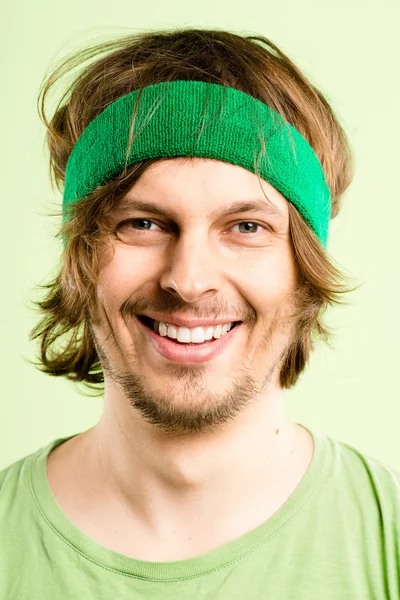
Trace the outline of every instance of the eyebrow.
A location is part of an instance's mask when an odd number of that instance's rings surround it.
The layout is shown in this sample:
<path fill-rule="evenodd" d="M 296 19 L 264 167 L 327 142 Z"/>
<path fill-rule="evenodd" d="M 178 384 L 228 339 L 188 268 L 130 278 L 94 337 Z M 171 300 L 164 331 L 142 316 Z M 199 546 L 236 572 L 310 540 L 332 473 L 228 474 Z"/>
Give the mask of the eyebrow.
<path fill-rule="evenodd" d="M 223 217 L 233 214 L 244 212 L 262 212 L 266 214 L 274 216 L 281 220 L 285 220 L 285 215 L 270 201 L 266 199 L 257 199 L 251 200 L 237 201 L 222 210 L 218 209 L 209 214 L 213 218 L 220 216 Z M 179 220 L 180 215 L 178 211 L 153 202 L 139 199 L 125 197 L 116 208 L 117 215 L 128 210 L 137 210 L 166 216 L 176 221 Z"/>

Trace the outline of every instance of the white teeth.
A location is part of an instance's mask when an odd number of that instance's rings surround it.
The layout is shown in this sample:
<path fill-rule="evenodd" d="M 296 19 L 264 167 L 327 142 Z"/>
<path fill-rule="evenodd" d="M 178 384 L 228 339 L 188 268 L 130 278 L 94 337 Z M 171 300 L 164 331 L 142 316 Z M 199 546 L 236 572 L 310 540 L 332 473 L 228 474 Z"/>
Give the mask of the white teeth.
<path fill-rule="evenodd" d="M 184 327 L 179 327 L 177 331 L 177 339 L 179 342 L 188 343 L 191 341 L 191 334 L 189 329 Z"/>
<path fill-rule="evenodd" d="M 167 336 L 167 327 L 164 322 L 160 322 L 159 325 L 159 335 L 162 336 Z"/>
<path fill-rule="evenodd" d="M 172 325 L 168 325 L 168 330 L 167 334 L 169 338 L 176 339 L 177 337 L 177 331 L 176 327 Z"/>
<path fill-rule="evenodd" d="M 197 327 L 191 329 L 184 327 L 177 327 L 163 322 L 155 321 L 153 327 L 158 334 L 163 337 L 169 337 L 183 343 L 202 343 L 211 340 L 213 337 L 217 339 L 232 329 L 233 323 L 230 323 L 222 325 L 220 324 L 214 327 L 210 326 L 205 328 Z"/>
<path fill-rule="evenodd" d="M 212 339 L 213 335 L 213 328 L 214 327 L 210 326 L 205 329 L 205 340 L 208 341 Z"/>

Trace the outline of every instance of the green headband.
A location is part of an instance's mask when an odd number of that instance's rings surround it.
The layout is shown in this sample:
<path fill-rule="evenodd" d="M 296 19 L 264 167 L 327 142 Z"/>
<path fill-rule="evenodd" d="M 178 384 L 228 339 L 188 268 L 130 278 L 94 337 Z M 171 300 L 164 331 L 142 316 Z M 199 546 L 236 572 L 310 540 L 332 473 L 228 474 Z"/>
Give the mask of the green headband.
<path fill-rule="evenodd" d="M 91 121 L 77 141 L 67 162 L 63 209 L 71 202 L 80 200 L 129 166 L 145 159 L 168 157 L 191 156 L 216 159 L 241 166 L 255 173 L 258 165 L 260 177 L 269 182 L 295 206 L 326 248 L 330 215 L 330 192 L 320 163 L 313 149 L 301 134 L 290 123 L 286 124 L 280 114 L 262 102 L 239 90 L 207 82 L 177 80 L 148 86 L 142 89 L 135 119 L 133 140 L 128 158 L 126 157 L 133 114 L 140 90 L 136 90 L 117 99 Z"/>

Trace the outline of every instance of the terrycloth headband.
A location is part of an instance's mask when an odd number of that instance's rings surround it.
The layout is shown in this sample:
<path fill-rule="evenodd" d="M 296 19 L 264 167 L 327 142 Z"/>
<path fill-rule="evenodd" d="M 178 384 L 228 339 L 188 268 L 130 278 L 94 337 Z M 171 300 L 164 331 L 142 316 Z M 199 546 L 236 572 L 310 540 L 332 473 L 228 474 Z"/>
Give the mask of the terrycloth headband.
<path fill-rule="evenodd" d="M 257 167 L 261 177 L 270 183 L 293 204 L 326 248 L 331 207 L 330 192 L 320 163 L 313 149 L 301 134 L 290 124 L 285 122 L 279 113 L 257 99 L 241 91 L 217 84 L 195 81 L 178 80 L 151 85 L 118 98 L 90 122 L 77 141 L 67 162 L 63 209 L 71 202 L 80 200 L 134 163 L 151 158 L 190 156 L 212 158 L 242 166 L 256 174 Z M 130 139 L 132 119 L 139 95 L 130 153 L 126 156 Z"/>

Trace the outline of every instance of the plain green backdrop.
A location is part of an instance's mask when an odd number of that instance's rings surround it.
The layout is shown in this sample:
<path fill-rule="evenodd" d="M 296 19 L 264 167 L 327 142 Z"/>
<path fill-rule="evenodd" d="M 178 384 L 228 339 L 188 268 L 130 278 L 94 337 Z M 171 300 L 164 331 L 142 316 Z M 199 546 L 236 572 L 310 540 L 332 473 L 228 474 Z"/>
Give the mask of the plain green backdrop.
<path fill-rule="evenodd" d="M 143 30 L 180 27 L 219 28 L 245 34 L 263 34 L 276 43 L 325 94 L 349 136 L 355 155 L 356 175 L 345 195 L 341 212 L 331 223 L 328 251 L 345 271 L 365 285 L 347 297 L 350 306 L 331 309 L 326 315 L 326 322 L 335 328 L 334 350 L 319 342 L 308 367 L 295 388 L 285 392 L 285 409 L 292 419 L 333 436 L 399 469 L 400 465 L 400 380 L 399 376 L 400 302 L 398 228 L 400 216 L 399 177 L 400 167 L 400 127 L 399 40 L 400 4 L 398 0 L 371 2 L 360 0 L 313 1 L 287 0 L 220 1 L 184 2 L 180 0 L 141 2 L 126 0 L 71 0 L 67 2 L 28 0 L 3 5 L 1 17 L 1 187 L 1 354 L 0 469 L 54 439 L 81 431 L 96 423 L 102 411 L 102 397 L 92 398 L 81 395 L 71 382 L 42 374 L 26 360 L 35 356 L 35 346 L 27 338 L 38 317 L 29 307 L 29 302 L 40 295 L 33 289 L 54 274 L 61 248 L 54 235 L 58 220 L 45 214 L 61 203 L 61 194 L 51 189 L 48 171 L 48 155 L 44 145 L 45 130 L 36 113 L 36 99 L 41 81 L 47 70 L 73 50 L 91 41 Z"/>

